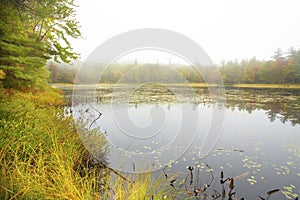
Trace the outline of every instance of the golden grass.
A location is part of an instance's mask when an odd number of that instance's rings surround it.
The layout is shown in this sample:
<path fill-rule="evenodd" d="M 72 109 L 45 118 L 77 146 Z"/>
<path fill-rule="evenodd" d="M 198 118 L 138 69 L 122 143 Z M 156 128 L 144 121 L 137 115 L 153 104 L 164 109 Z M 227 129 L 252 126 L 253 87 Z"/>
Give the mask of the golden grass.
<path fill-rule="evenodd" d="M 111 185 L 110 189 L 105 192 L 107 193 L 103 196 L 105 200 L 106 199 L 130 200 L 145 199 L 174 199 L 177 194 L 174 189 L 171 188 L 164 177 L 154 178 L 152 177 L 150 171 L 145 173 L 137 174 L 133 175 L 129 175 L 128 179 L 133 182 L 129 182 L 120 177 L 114 176 L 111 181 Z"/>
<path fill-rule="evenodd" d="M 234 84 L 233 87 L 246 88 L 274 88 L 291 89 L 300 89 L 300 84 Z"/>
<path fill-rule="evenodd" d="M 59 93 L 54 95 L 55 91 L 44 91 L 34 97 L 35 92 L 29 92 L 25 93 L 14 91 L 8 95 L 4 90 L 0 90 L 0 97 L 0 199 L 68 199 L 72 200 L 95 199 L 118 199 L 122 200 L 149 199 L 161 199 L 166 196 L 170 197 L 173 195 L 168 185 L 164 183 L 165 179 L 153 179 L 150 174 L 133 175 L 128 177 L 132 182 L 130 183 L 119 176 L 111 174 L 108 169 L 93 168 L 87 167 L 83 161 L 86 155 L 89 155 L 83 145 L 75 128 L 71 117 L 63 117 L 62 109 L 57 107 L 62 100 L 46 101 L 47 97 L 56 99 L 57 97 L 61 98 Z M 79 162 L 84 168 L 76 168 Z M 104 146 L 107 142 L 101 141 Z"/>
<path fill-rule="evenodd" d="M 96 198 L 100 199 L 100 194 L 96 186 L 103 177 L 100 177 L 97 169 L 94 170 L 95 176 L 90 176 L 93 170 L 84 176 L 74 170 L 75 163 L 83 156 L 86 151 L 82 144 L 70 117 L 63 117 L 63 109 L 57 108 L 62 102 L 61 95 L 53 90 L 47 91 L 42 91 L 38 95 L 36 91 L 23 93 L 18 91 L 11 91 L 9 96 L 2 89 L 0 96 L 0 195 L 0 199 L 83 199 L 92 199 Z"/>

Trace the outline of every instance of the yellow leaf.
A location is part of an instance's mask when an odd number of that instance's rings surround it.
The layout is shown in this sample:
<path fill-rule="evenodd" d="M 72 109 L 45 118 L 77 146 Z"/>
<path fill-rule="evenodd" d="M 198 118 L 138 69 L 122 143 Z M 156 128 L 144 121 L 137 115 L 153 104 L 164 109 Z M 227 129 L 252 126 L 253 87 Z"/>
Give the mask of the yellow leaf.
<path fill-rule="evenodd" d="M 4 79 L 5 77 L 5 72 L 4 71 L 0 69 L 0 79 Z"/>

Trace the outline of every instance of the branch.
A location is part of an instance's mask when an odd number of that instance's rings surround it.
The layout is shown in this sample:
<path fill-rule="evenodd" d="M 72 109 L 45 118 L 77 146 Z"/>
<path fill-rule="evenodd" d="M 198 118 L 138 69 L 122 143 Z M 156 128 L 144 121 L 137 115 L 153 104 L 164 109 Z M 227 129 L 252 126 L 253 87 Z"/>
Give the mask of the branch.
<path fill-rule="evenodd" d="M 44 20 L 42 20 L 42 22 L 39 32 L 39 34 L 36 41 L 42 41 L 40 40 L 39 39 L 40 35 L 41 37 L 42 28 L 43 30 Z"/>
<path fill-rule="evenodd" d="M 42 41 L 47 34 L 51 29 L 52 28 L 60 23 L 58 22 L 57 22 L 54 24 L 49 26 L 49 27 L 42 36 L 40 33 L 37 39 L 37 41 L 40 41 L 38 42 Z"/>
<path fill-rule="evenodd" d="M 102 113 L 96 109 L 89 103 L 88 103 L 92 109 L 96 111 L 97 113 L 98 111 L 98 117 L 94 120 L 93 121 L 90 125 L 89 128 L 90 129 L 94 122 L 95 123 L 102 115 Z"/>

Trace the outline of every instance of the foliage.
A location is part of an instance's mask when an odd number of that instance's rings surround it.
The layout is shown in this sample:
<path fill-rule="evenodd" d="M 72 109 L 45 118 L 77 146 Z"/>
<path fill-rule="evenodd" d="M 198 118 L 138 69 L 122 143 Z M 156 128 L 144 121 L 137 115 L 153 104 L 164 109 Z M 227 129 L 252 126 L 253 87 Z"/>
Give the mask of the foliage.
<path fill-rule="evenodd" d="M 233 61 L 224 62 L 219 66 L 217 68 L 221 74 L 224 84 L 228 85 L 239 84 L 300 84 L 300 50 L 291 49 L 285 54 L 279 49 L 275 52 L 272 60 L 262 61 L 256 59 L 255 57 L 249 60 L 243 60 L 239 62 L 237 60 Z M 120 64 L 116 63 L 106 68 L 105 69 L 99 81 L 101 83 L 116 83 L 121 80 L 125 83 L 136 83 L 144 81 L 166 83 L 184 83 L 185 81 L 191 83 L 203 83 L 205 78 L 207 83 L 213 83 L 218 84 L 217 72 L 216 68 L 198 66 L 200 73 L 192 66 L 176 64 L 140 64 L 136 63 L 132 64 Z M 71 67 L 54 63 L 50 63 L 49 68 L 51 72 L 51 83 L 74 83 L 74 75 L 79 68 L 78 66 Z M 100 64 L 85 63 L 84 68 L 81 68 L 82 71 L 77 83 L 96 83 L 99 77 L 94 76 L 100 69 L 103 70 L 103 66 Z"/>
<path fill-rule="evenodd" d="M 3 70 L 0 70 L 0 79 L 4 79 L 5 78 L 5 74 Z"/>
<path fill-rule="evenodd" d="M 74 53 L 68 40 L 68 37 L 76 38 L 80 37 L 79 25 L 75 18 L 75 6 L 72 0 L 65 0 L 61 1 L 55 0 L 48 1 L 44 0 L 32 0 L 28 1 L 22 0 L 15 0 L 11 1 L 5 0 L 0 2 L 0 54 L 0 77 L 5 87 L 10 87 L 17 88 L 41 86 L 45 84 L 48 76 L 47 69 L 45 68 L 46 60 L 52 57 L 57 61 L 70 62 L 70 59 L 76 59 L 78 55 Z"/>
<path fill-rule="evenodd" d="M 238 84 L 242 83 L 253 84 L 292 84 L 296 84 L 300 83 L 300 50 L 295 50 L 291 48 L 288 52 L 284 54 L 279 48 L 275 52 L 272 60 L 264 61 L 259 61 L 254 58 L 249 60 L 243 60 L 240 62 L 231 62 L 223 63 L 220 67 L 220 71 L 223 77 L 224 84 Z"/>
<path fill-rule="evenodd" d="M 48 67 L 48 68 L 51 73 L 50 78 L 50 82 L 53 83 L 70 83 L 70 84 L 74 83 L 76 72 L 76 68 L 75 70 L 73 66 L 58 65 L 53 62 L 49 62 Z"/>

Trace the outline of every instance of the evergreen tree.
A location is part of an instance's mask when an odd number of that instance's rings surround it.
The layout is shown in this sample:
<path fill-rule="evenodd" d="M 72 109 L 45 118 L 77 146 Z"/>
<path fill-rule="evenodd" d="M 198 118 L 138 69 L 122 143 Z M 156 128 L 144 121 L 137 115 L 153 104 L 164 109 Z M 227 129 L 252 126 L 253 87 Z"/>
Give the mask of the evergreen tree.
<path fill-rule="evenodd" d="M 52 0 L 48 1 L 44 0 L 2 0 L 0 3 L 0 71 L 4 87 L 12 87 L 16 88 L 27 87 L 33 87 L 45 84 L 49 74 L 45 66 L 48 59 L 52 58 L 57 61 L 69 62 L 73 59 L 77 59 L 78 55 L 74 53 L 68 40 L 68 37 L 77 38 L 81 36 L 78 23 L 75 18 L 75 13 L 73 0 Z"/>

